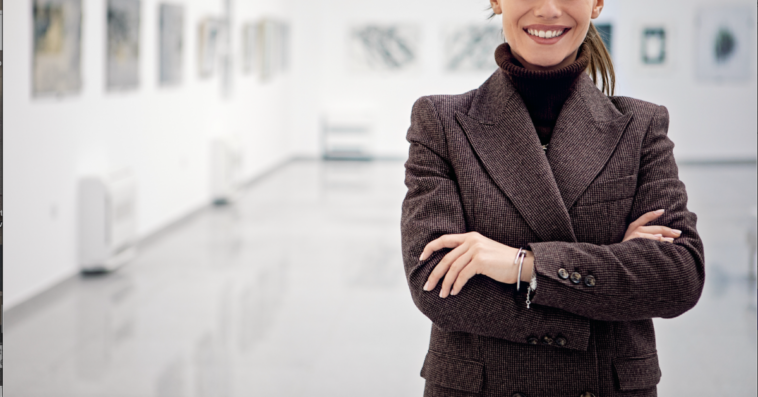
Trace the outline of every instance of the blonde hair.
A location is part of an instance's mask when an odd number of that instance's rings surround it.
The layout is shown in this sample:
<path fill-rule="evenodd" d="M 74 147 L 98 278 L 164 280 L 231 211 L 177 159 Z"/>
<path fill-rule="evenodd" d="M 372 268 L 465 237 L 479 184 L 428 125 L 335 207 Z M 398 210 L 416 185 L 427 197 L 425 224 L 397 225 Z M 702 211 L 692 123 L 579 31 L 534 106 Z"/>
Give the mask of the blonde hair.
<path fill-rule="evenodd" d="M 602 83 L 601 88 L 606 95 L 614 95 L 615 91 L 615 72 L 610 54 L 602 39 L 601 34 L 591 21 L 588 31 L 583 43 L 584 47 L 584 51 L 589 51 L 590 57 L 587 72 L 590 76 L 596 85 Z"/>

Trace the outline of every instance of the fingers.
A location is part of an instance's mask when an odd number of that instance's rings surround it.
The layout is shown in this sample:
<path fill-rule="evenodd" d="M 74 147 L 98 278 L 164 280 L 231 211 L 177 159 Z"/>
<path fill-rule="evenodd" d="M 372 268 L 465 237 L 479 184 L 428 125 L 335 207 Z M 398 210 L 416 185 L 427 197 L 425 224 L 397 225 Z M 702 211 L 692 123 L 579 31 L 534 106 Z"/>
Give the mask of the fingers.
<path fill-rule="evenodd" d="M 419 259 L 422 261 L 426 259 L 434 252 L 443 248 L 454 248 L 458 246 L 465 241 L 465 234 L 448 234 L 440 237 L 432 241 L 426 245 Z"/>
<path fill-rule="evenodd" d="M 457 279 L 459 275 L 470 263 L 473 255 L 472 256 L 471 250 L 468 250 L 455 261 L 450 268 L 445 276 L 442 284 L 440 293 L 440 297 L 445 298 L 450 295 L 451 289 L 454 283 Z"/>
<path fill-rule="evenodd" d="M 636 220 L 629 225 L 628 229 L 633 230 L 641 226 L 643 226 L 651 222 L 659 217 L 665 212 L 662 208 L 658 210 L 649 212 L 641 216 Z"/>
<path fill-rule="evenodd" d="M 649 239 L 657 241 L 673 243 L 674 239 L 669 237 L 665 237 L 660 234 L 654 234 L 638 232 L 635 232 L 623 241 L 627 241 L 636 238 L 642 238 Z"/>
<path fill-rule="evenodd" d="M 457 247 L 445 255 L 439 263 L 434 268 L 423 288 L 426 291 L 430 291 L 434 289 L 440 279 L 448 273 L 450 267 L 461 255 L 467 251 L 468 245 L 464 244 Z"/>
<path fill-rule="evenodd" d="M 450 293 L 452 295 L 456 295 L 460 292 L 467 282 L 471 278 L 479 273 L 477 266 L 470 264 L 467 266 L 465 266 L 456 279 L 452 289 Z"/>
<path fill-rule="evenodd" d="M 680 230 L 672 229 L 668 227 L 662 226 L 641 226 L 635 230 L 643 233 L 654 234 L 659 234 L 665 237 L 676 237 L 674 238 L 680 237 L 682 232 Z"/>

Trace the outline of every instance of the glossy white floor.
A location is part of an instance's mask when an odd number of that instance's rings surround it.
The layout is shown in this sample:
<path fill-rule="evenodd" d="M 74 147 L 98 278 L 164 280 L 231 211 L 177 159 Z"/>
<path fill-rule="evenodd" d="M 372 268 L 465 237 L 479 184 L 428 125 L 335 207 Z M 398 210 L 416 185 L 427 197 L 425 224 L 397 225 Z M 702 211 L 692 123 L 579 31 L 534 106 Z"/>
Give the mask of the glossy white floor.
<path fill-rule="evenodd" d="M 112 274 L 98 277 L 74 278 L 11 310 L 5 317 L 5 391 L 7 396 L 104 397 L 135 396 L 350 396 L 421 396 L 423 385 L 419 372 L 428 343 L 429 321 L 413 307 L 404 279 L 400 254 L 399 215 L 404 189 L 402 162 L 325 163 L 304 161 L 291 163 L 250 187 L 235 206 L 205 210 L 142 246 L 138 260 Z M 681 175 L 689 189 L 691 209 L 699 214 L 699 229 L 705 239 L 708 271 L 706 289 L 699 306 L 677 319 L 657 321 L 663 379 L 659 389 L 661 396 L 756 396 L 756 329 L 755 284 L 748 281 L 747 231 L 751 226 L 750 212 L 756 201 L 756 174 L 754 165 L 742 166 L 682 166 Z"/>

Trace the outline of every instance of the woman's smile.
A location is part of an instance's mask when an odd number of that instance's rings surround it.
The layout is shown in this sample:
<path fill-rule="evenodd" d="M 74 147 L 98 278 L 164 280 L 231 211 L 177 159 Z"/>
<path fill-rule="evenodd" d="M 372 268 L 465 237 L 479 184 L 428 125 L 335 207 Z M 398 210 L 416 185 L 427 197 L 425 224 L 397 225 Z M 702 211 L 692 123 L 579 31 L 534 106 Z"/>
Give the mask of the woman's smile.
<path fill-rule="evenodd" d="M 535 25 L 537 24 L 527 26 L 522 29 L 526 35 L 527 35 L 537 43 L 540 44 L 554 44 L 560 41 L 570 29 L 572 28 L 560 25 Z"/>

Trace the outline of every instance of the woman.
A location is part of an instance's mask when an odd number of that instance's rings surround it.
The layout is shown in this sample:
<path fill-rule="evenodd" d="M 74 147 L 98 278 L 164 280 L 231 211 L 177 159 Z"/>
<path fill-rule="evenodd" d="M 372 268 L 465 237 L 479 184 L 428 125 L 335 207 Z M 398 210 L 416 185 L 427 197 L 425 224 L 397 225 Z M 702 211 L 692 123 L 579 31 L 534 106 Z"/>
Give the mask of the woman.
<path fill-rule="evenodd" d="M 652 317 L 676 317 L 696 305 L 704 283 L 703 247 L 696 230 L 696 215 L 688 211 L 685 187 L 678 178 L 672 143 L 667 137 L 668 115 L 666 108 L 631 98 L 606 96 L 592 81 L 601 79 L 604 90 L 611 96 L 614 79 L 610 58 L 590 20 L 599 17 L 604 0 L 490 0 L 494 13 L 502 16 L 505 43 L 494 54 L 500 68 L 479 89 L 460 95 L 423 97 L 415 103 L 407 138 L 411 144 L 406 169 L 407 195 L 403 203 L 402 238 L 406 274 L 415 304 L 433 322 L 430 347 L 420 374 L 427 380 L 424 396 L 655 396 L 660 376 Z"/>

